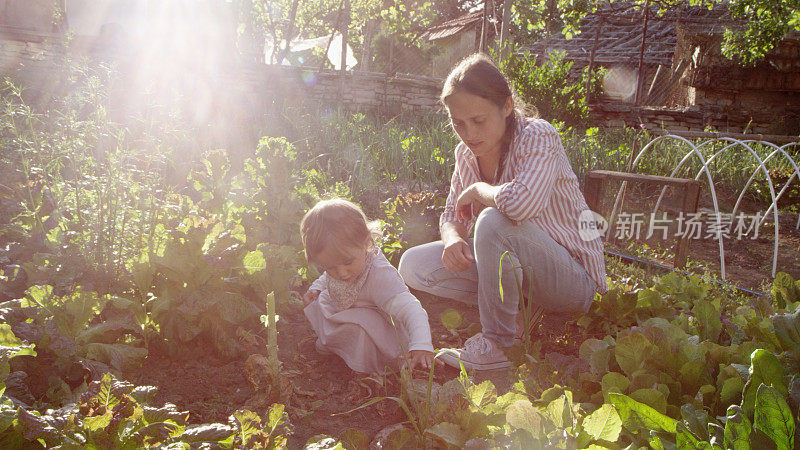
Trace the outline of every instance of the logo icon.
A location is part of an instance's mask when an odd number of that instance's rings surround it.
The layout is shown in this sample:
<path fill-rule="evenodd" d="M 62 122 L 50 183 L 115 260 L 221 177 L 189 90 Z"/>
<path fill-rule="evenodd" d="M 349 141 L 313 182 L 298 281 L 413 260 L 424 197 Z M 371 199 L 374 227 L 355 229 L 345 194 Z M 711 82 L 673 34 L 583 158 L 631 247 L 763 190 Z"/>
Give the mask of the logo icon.
<path fill-rule="evenodd" d="M 588 242 L 606 235 L 608 228 L 608 221 L 601 215 L 588 209 L 581 212 L 578 219 L 578 229 L 581 239 Z"/>

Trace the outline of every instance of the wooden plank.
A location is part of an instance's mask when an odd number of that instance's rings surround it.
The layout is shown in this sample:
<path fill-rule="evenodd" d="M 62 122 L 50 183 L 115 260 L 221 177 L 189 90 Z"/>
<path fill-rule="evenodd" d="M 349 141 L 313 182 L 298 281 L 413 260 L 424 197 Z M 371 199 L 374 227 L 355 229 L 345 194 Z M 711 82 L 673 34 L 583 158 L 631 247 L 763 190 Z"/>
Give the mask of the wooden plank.
<path fill-rule="evenodd" d="M 605 177 L 595 172 L 590 172 L 586 175 L 584 187 L 584 193 L 585 199 L 590 210 L 601 214 L 600 207 L 601 194 L 604 183 Z"/>
<path fill-rule="evenodd" d="M 662 186 L 670 186 L 675 188 L 679 191 L 680 205 L 680 211 L 686 214 L 693 214 L 697 212 L 699 203 L 700 185 L 699 181 L 692 179 L 675 178 L 651 175 L 599 170 L 587 172 L 584 185 L 584 194 L 587 205 L 591 210 L 602 215 L 600 208 L 601 204 L 603 188 L 606 180 L 613 180 Z M 686 265 L 690 240 L 689 236 L 676 237 L 674 248 L 674 267 L 681 268 Z"/>
<path fill-rule="evenodd" d="M 699 200 L 700 184 L 695 181 L 694 183 L 686 185 L 683 192 L 683 202 L 682 209 L 685 214 L 693 214 L 697 212 Z M 675 249 L 674 268 L 682 268 L 686 266 L 689 244 L 689 236 L 681 236 L 676 243 Z"/>

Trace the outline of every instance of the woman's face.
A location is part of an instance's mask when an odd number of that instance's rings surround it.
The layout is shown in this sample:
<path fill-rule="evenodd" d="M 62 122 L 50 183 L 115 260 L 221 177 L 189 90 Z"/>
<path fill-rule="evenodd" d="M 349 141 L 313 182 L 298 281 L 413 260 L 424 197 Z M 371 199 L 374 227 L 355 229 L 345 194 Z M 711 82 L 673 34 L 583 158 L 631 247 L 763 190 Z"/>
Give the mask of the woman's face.
<path fill-rule="evenodd" d="M 506 118 L 513 112 L 513 102 L 510 96 L 502 108 L 491 101 L 482 97 L 463 91 L 457 91 L 448 97 L 445 103 L 453 128 L 457 135 L 472 152 L 477 157 L 499 154 L 506 126 Z"/>

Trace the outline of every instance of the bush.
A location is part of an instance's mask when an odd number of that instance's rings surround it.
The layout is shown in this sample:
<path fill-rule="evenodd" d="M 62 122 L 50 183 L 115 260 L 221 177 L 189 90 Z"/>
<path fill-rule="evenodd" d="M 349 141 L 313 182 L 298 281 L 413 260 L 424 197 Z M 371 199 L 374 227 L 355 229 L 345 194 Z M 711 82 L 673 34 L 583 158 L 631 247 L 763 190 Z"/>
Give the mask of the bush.
<path fill-rule="evenodd" d="M 587 79 L 591 77 L 589 89 L 592 95 L 599 94 L 602 78 L 600 70 L 589 73 L 585 67 L 577 78 L 571 74 L 573 62 L 564 60 L 566 54 L 558 52 L 550 53 L 545 61 L 539 62 L 536 56 L 527 51 L 517 52 L 512 50 L 508 58 L 500 62 L 500 68 L 508 77 L 514 89 L 522 101 L 531 106 L 535 106 L 541 118 L 551 121 L 563 122 L 568 126 L 583 128 L 589 126 L 589 111 L 586 99 L 586 89 Z"/>

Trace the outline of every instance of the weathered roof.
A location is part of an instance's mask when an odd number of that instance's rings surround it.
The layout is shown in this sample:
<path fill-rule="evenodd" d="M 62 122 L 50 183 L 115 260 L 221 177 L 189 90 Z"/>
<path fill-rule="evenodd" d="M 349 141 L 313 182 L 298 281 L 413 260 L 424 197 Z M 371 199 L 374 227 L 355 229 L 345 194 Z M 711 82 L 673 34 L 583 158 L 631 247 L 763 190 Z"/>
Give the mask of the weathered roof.
<path fill-rule="evenodd" d="M 594 63 L 599 64 L 638 64 L 641 48 L 644 21 L 641 8 L 607 6 L 581 19 L 580 27 L 581 33 L 571 39 L 567 39 L 562 35 L 552 36 L 522 49 L 541 55 L 553 51 L 565 51 L 568 59 L 588 64 L 593 48 L 595 48 Z M 723 28 L 729 21 L 726 9 L 718 8 L 711 10 L 704 7 L 673 8 L 660 16 L 654 7 L 648 13 L 646 40 L 643 61 L 645 65 L 671 65 L 677 39 L 675 24 L 679 22 L 709 29 Z"/>
<path fill-rule="evenodd" d="M 420 39 L 431 41 L 445 38 L 456 34 L 476 24 L 480 24 L 482 19 L 483 11 L 479 9 L 479 11 L 472 12 L 451 20 L 446 21 L 440 24 L 430 27 L 420 35 Z"/>
<path fill-rule="evenodd" d="M 482 8 L 432 26 L 428 28 L 419 35 L 419 39 L 432 41 L 449 37 L 471 28 L 475 26 L 480 27 L 483 16 L 483 8 Z M 487 32 L 489 38 L 498 34 L 501 21 L 502 8 L 503 0 L 495 0 L 488 11 L 487 24 Z"/>

